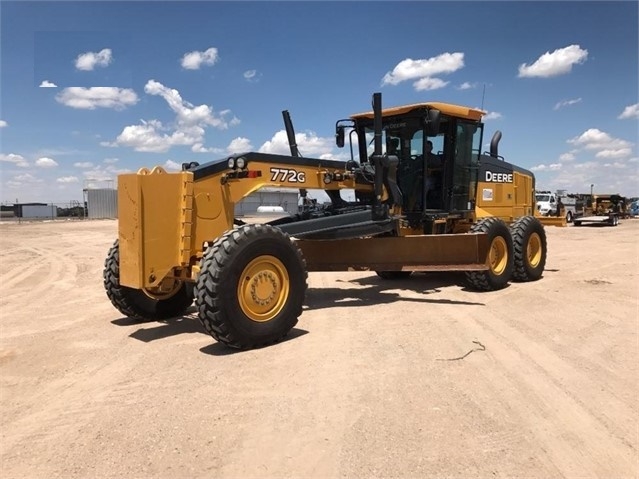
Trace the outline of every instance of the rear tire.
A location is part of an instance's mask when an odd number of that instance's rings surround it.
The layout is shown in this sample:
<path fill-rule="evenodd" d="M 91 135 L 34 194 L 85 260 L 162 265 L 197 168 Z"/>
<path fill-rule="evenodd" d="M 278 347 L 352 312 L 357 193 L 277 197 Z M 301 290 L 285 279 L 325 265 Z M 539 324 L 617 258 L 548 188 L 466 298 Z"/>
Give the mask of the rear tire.
<path fill-rule="evenodd" d="M 500 219 L 496 217 L 489 217 L 481 220 L 472 226 L 470 232 L 479 232 L 488 234 L 489 242 L 489 252 L 488 257 L 489 269 L 485 271 L 471 271 L 465 273 L 467 283 L 471 288 L 483 291 L 499 290 L 505 287 L 512 276 L 514 264 L 513 257 L 513 241 L 508 226 Z"/>
<path fill-rule="evenodd" d="M 572 212 L 569 211 L 566 215 L 566 221 L 567 223 L 571 223 L 573 221 L 573 217 Z"/>
<path fill-rule="evenodd" d="M 412 271 L 375 271 L 376 274 L 381 278 L 385 280 L 395 280 L 408 278 L 412 273 Z"/>
<path fill-rule="evenodd" d="M 119 243 L 117 239 L 107 255 L 103 275 L 103 280 L 106 293 L 115 308 L 124 315 L 130 318 L 143 321 L 161 320 L 182 315 L 193 302 L 193 284 L 176 280 L 174 289 L 162 299 L 162 295 L 156 294 L 150 291 L 135 289 L 119 285 Z"/>
<path fill-rule="evenodd" d="M 511 225 L 511 233 L 513 238 L 514 258 L 514 264 L 513 279 L 517 281 L 534 281 L 540 279 L 543 273 L 545 266 L 547 254 L 547 241 L 543 225 L 535 218 L 531 216 L 523 216 Z"/>
<path fill-rule="evenodd" d="M 276 227 L 264 224 L 247 224 L 228 231 L 214 242 L 204 254 L 197 283 L 196 303 L 200 320 L 209 334 L 218 341 L 234 348 L 247 349 L 263 346 L 279 341 L 295 326 L 301 313 L 307 286 L 307 275 L 306 266 L 300 250 L 285 233 Z"/>
<path fill-rule="evenodd" d="M 578 227 L 582 225 L 582 222 L 577 220 L 574 221 L 574 226 L 577 226 Z"/>

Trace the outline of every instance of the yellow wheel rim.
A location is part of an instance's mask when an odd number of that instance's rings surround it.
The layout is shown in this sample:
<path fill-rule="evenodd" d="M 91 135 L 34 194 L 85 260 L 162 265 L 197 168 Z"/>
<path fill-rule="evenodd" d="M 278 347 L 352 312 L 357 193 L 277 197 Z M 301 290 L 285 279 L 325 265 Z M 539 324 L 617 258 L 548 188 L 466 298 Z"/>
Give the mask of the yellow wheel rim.
<path fill-rule="evenodd" d="M 274 256 L 264 255 L 252 260 L 244 269 L 238 282 L 237 295 L 240 307 L 245 315 L 250 319 L 257 322 L 266 322 L 271 320 L 281 312 L 288 299 L 290 288 L 289 276 L 286 268 L 280 260 Z"/>
<path fill-rule="evenodd" d="M 541 239 L 538 233 L 532 233 L 527 244 L 527 255 L 528 263 L 533 267 L 537 267 L 540 263 L 542 255 L 542 244 Z"/>
<path fill-rule="evenodd" d="M 497 237 L 492 240 L 489 255 L 489 262 L 491 271 L 496 275 L 501 275 L 506 268 L 508 260 L 508 251 L 506 242 L 503 237 Z"/>

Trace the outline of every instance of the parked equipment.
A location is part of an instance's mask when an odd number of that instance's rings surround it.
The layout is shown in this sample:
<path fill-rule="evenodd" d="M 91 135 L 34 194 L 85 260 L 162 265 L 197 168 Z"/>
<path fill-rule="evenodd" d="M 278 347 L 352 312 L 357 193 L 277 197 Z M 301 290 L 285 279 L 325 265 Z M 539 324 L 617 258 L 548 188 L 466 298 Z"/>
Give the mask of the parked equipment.
<path fill-rule="evenodd" d="M 554 193 L 550 191 L 537 191 L 535 195 L 537 209 L 540 215 L 545 216 L 565 216 L 567 223 L 571 223 L 575 219 L 584 215 L 584 202 L 578 194 L 565 194 L 561 192 Z"/>
<path fill-rule="evenodd" d="M 583 224 L 599 224 L 611 226 L 618 226 L 620 218 L 628 218 L 630 215 L 628 209 L 628 202 L 626 198 L 616 194 L 597 194 L 593 195 L 585 194 L 583 196 L 585 203 L 584 215 L 574 221 L 574 226 L 580 226 Z"/>
<path fill-rule="evenodd" d="M 383 280 L 406 278 L 414 271 L 464 270 L 469 287 L 479 290 L 498 290 L 511 281 L 535 281 L 543 275 L 547 251 L 543 223 L 565 225 L 565 218 L 540 218 L 535 207 L 535 175 L 508 162 L 498 155 L 499 131 L 492 139 L 489 153 L 481 153 L 484 111 L 445 103 L 422 103 L 382 109 L 380 93 L 373 94 L 373 110 L 336 122 L 336 145 L 350 144 L 351 160 L 341 161 L 305 158 L 299 153 L 288 111 L 283 114 L 291 151 L 290 156 L 248 152 L 204 164 L 186 163 L 178 173 L 167 173 L 160 167 L 118 176 L 119 235 L 106 260 L 103 282 L 108 296 L 121 314 L 143 320 L 161 319 L 182 314 L 195 301 L 201 323 L 216 340 L 236 348 L 252 348 L 281 340 L 298 321 L 304 300 L 308 271 L 374 270 Z M 308 200 L 300 213 L 261 224 L 246 224 L 234 218 L 234 204 L 264 186 L 298 188 L 304 198 L 308 189 L 323 189 L 332 201 L 324 206 Z M 345 201 L 339 192 L 345 189 L 354 190 L 355 201 Z"/>

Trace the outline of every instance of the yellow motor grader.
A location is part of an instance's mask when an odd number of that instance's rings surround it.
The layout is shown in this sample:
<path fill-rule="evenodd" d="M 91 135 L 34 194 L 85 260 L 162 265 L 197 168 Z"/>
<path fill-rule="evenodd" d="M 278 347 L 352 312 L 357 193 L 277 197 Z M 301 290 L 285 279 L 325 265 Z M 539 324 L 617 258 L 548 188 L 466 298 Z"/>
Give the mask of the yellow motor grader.
<path fill-rule="evenodd" d="M 341 161 L 302 157 L 295 142 L 293 126 L 287 111 L 282 112 L 291 152 L 291 156 L 253 152 L 239 154 L 202 164 L 184 163 L 180 172 L 168 173 L 160 166 L 118 176 L 119 234 L 105 261 L 104 285 L 111 302 L 123 315 L 140 320 L 157 320 L 181 315 L 195 302 L 199 317 L 206 330 L 217 340 L 232 347 L 244 349 L 270 344 L 283 338 L 297 322 L 304 302 L 308 271 L 371 270 L 383 280 L 406 278 L 416 271 L 464 271 L 469 287 L 486 291 L 502 289 L 509 281 L 536 281 L 543 275 L 547 251 L 544 224 L 561 224 L 562 219 L 536 217 L 534 174 L 507 162 L 498 154 L 499 132 L 492 138 L 489 152 L 481 153 L 483 138 L 482 110 L 452 104 L 431 102 L 382 109 L 380 92 L 373 94 L 373 109 L 336 122 L 336 142 L 338 147 L 350 146 L 350 160 Z M 298 213 L 260 224 L 247 224 L 234 217 L 234 205 L 255 191 L 267 187 L 298 188 L 303 198 L 309 189 L 324 190 L 331 201 L 324 204 L 306 201 Z M 355 192 L 352 202 L 342 198 L 342 189 Z"/>

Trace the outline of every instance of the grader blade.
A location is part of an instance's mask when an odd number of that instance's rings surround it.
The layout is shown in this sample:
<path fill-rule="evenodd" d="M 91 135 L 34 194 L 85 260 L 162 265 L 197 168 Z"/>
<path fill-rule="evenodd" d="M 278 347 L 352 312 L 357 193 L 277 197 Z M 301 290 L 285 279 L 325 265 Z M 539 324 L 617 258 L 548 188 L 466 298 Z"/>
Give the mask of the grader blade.
<path fill-rule="evenodd" d="M 482 233 L 468 234 L 417 235 L 413 236 L 364 238 L 337 240 L 300 240 L 295 242 L 302 251 L 309 271 L 381 270 L 386 271 L 479 271 L 488 269 L 487 261 L 489 246 L 488 235 Z"/>

